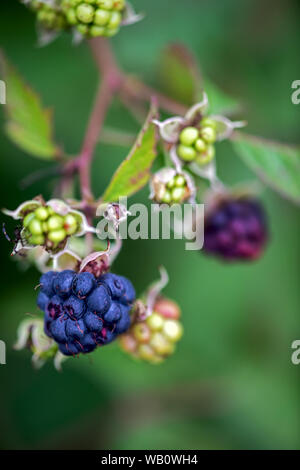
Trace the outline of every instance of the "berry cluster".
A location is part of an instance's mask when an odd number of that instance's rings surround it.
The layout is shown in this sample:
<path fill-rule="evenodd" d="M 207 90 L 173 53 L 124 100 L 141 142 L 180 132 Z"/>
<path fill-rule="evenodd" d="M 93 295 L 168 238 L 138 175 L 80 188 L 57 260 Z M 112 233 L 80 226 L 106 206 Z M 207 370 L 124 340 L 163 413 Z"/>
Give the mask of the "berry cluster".
<path fill-rule="evenodd" d="M 64 216 L 57 214 L 52 207 L 45 205 L 41 205 L 33 211 L 30 211 L 25 214 L 23 220 L 23 226 L 25 230 L 24 234 L 27 241 L 32 245 L 42 245 L 49 249 L 55 248 L 69 236 L 73 235 L 78 231 L 80 223 L 79 219 L 76 217 L 76 213 L 69 213 Z"/>
<path fill-rule="evenodd" d="M 184 128 L 179 135 L 179 143 L 177 147 L 177 155 L 185 162 L 190 162 L 194 161 L 200 165 L 204 165 L 210 162 L 215 157 L 215 149 L 213 145 L 217 138 L 216 129 L 216 122 L 209 118 L 202 118 L 198 127 L 189 126 Z"/>
<path fill-rule="evenodd" d="M 66 29 L 68 25 L 66 18 L 64 14 L 60 9 L 59 3 L 57 0 L 52 3 L 54 4 L 47 4 L 38 0 L 32 0 L 29 5 L 32 10 L 36 12 L 37 20 L 45 29 L 49 30 L 60 31 Z"/>
<path fill-rule="evenodd" d="M 130 311 L 135 298 L 135 291 L 130 281 L 124 277 L 109 273 L 103 275 L 97 278 L 89 272 L 79 273 L 70 270 L 66 270 L 59 273 L 52 271 L 43 274 L 40 280 L 41 289 L 37 301 L 39 308 L 45 312 L 44 323 L 44 328 L 46 335 L 55 340 L 61 353 L 67 356 L 92 352 L 97 346 L 106 345 L 115 339 L 118 335 L 127 331 L 130 326 Z"/>
<path fill-rule="evenodd" d="M 175 348 L 175 344 L 179 341 L 183 333 L 183 329 L 179 320 L 181 313 L 177 304 L 170 300 L 162 298 L 156 301 L 153 312 L 146 320 L 134 322 L 129 331 L 120 337 L 120 341 L 122 349 L 134 357 L 140 359 L 153 363 L 160 363 L 174 352 Z"/>
<path fill-rule="evenodd" d="M 226 260 L 251 260 L 256 259 L 261 255 L 267 239 L 267 226 L 265 214 L 259 202 L 251 198 L 223 200 L 209 213 L 205 220 L 204 241 L 204 249 L 207 253 L 216 255 Z"/>
<path fill-rule="evenodd" d="M 185 174 L 176 172 L 173 168 L 166 168 L 156 173 L 153 177 L 151 182 L 152 196 L 153 200 L 161 205 L 163 203 L 171 205 L 177 203 L 181 203 L 186 200 L 191 196 L 192 190 L 188 181 Z"/>
<path fill-rule="evenodd" d="M 68 24 L 76 27 L 79 32 L 85 36 L 90 37 L 105 36 L 109 37 L 115 35 L 119 30 L 123 16 L 124 11 L 126 4 L 125 0 L 62 0 L 62 10 L 66 17 Z"/>

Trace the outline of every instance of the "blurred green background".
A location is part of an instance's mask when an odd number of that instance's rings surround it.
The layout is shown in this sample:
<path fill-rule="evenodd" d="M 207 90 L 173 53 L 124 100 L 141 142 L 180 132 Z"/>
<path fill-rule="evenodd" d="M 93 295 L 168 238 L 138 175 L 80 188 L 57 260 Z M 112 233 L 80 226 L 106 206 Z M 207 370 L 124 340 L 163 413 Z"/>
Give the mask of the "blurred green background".
<path fill-rule="evenodd" d="M 4 449 L 250 449 L 300 449 L 300 367 L 291 364 L 291 342 L 300 338 L 299 306 L 299 209 L 267 189 L 262 196 L 270 217 L 272 239 L 265 256 L 253 265 L 226 265 L 192 251 L 184 251 L 184 241 L 128 241 L 113 269 L 130 277 L 139 293 L 156 277 L 158 265 L 165 264 L 172 279 L 164 292 L 182 306 L 185 334 L 174 356 L 159 366 L 136 363 L 120 351 L 116 344 L 95 352 L 92 356 L 67 361 L 61 374 L 55 371 L 52 364 L 37 372 L 32 369 L 29 352 L 16 353 L 12 349 L 17 326 L 27 312 L 37 313 L 35 287 L 40 274 L 33 268 L 23 273 L 9 256 L 11 247 L 3 236 L 1 241 L 0 338 L 7 343 L 7 366 L 0 366 L 0 447 Z M 249 132 L 287 142 L 299 143 L 299 124 L 300 106 L 291 105 L 291 81 L 299 79 L 300 7 L 296 0 L 243 0 L 184 0 L 160 1 L 134 0 L 137 10 L 146 12 L 145 21 L 125 29 L 111 41 L 122 66 L 155 85 L 158 74 L 159 53 L 168 42 L 179 41 L 189 46 L 199 60 L 202 69 L 214 82 L 241 102 Z M 55 110 L 55 134 L 68 152 L 75 153 L 79 150 L 96 86 L 97 73 L 86 45 L 73 47 L 65 35 L 46 48 L 37 49 L 33 15 L 15 1 L 1 1 L 0 45 L 25 78 L 41 95 L 44 103 Z M 20 189 L 20 181 L 31 172 L 49 165 L 27 155 L 11 144 L 3 133 L 3 116 L 1 116 L 0 138 L 1 166 L 1 205 L 13 209 L 22 201 L 41 193 L 48 199 L 54 186 L 54 181 L 39 182 L 25 190 Z M 97 149 L 93 171 L 93 186 L 97 196 L 103 192 L 114 170 L 126 154 L 126 149 L 100 144 Z M 227 184 L 255 179 L 225 142 L 218 147 L 220 174 Z M 135 132 L 138 128 L 123 108 L 116 103 L 109 114 L 107 124 Z M 131 200 L 147 201 L 148 192 L 144 190 Z M 14 226 L 7 221 L 9 231 Z"/>

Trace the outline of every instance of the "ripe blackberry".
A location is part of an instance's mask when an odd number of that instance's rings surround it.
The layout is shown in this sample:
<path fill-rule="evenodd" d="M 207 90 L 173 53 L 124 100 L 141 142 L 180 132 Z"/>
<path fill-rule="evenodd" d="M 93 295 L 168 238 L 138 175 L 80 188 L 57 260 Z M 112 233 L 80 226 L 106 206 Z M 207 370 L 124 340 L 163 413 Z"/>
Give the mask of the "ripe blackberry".
<path fill-rule="evenodd" d="M 114 340 L 118 335 L 127 331 L 130 326 L 130 311 L 135 298 L 135 291 L 130 281 L 124 277 L 109 273 L 103 275 L 97 278 L 90 273 L 78 273 L 70 270 L 66 270 L 59 273 L 49 272 L 43 275 L 40 280 L 41 290 L 38 297 L 38 305 L 44 312 L 44 330 L 47 336 L 55 340 L 62 354 L 66 356 L 92 352 L 98 346 L 107 344 Z"/>
<path fill-rule="evenodd" d="M 265 247 L 268 237 L 268 233 L 266 216 L 262 206 L 258 201 L 252 198 L 245 197 L 238 199 L 227 199 L 222 201 L 206 216 L 204 232 L 204 251 L 228 261 L 249 260 L 253 260 L 260 257 Z"/>

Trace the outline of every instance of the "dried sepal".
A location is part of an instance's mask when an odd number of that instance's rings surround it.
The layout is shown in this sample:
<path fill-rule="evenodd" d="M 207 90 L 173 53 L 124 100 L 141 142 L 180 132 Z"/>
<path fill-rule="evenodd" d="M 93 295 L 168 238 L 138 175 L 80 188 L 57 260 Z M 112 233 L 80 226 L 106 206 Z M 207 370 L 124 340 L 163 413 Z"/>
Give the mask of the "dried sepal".
<path fill-rule="evenodd" d="M 58 348 L 54 340 L 50 339 L 44 332 L 44 323 L 42 319 L 36 318 L 31 318 L 23 321 L 19 326 L 17 332 L 17 341 L 14 346 L 14 349 L 19 351 L 26 348 L 33 352 L 32 361 L 35 368 L 40 368 L 49 359 L 53 359 L 57 353 Z"/>
<path fill-rule="evenodd" d="M 125 10 L 124 8 L 123 17 L 121 24 L 122 25 L 126 26 L 127 25 L 131 25 L 143 20 L 145 15 L 142 13 L 137 14 L 134 9 L 130 2 L 126 1 Z"/>
<path fill-rule="evenodd" d="M 183 117 L 175 116 L 177 117 L 173 117 L 161 122 L 155 119 L 153 122 L 159 129 L 160 134 L 163 140 L 168 143 L 174 144 L 178 142 L 179 135 L 180 129 L 184 126 L 185 120 Z"/>
<path fill-rule="evenodd" d="M 225 117 L 220 115 L 213 115 L 209 118 L 216 122 L 216 128 L 217 140 L 219 141 L 230 138 L 235 129 L 244 127 L 248 124 L 247 123 L 246 121 L 232 121 Z"/>
<path fill-rule="evenodd" d="M 197 117 L 202 116 L 204 115 L 208 108 L 209 104 L 208 97 L 206 93 L 204 91 L 203 96 L 203 98 L 201 102 L 197 103 L 190 108 L 187 112 L 184 118 L 186 125 L 188 125 L 194 121 Z"/>
<path fill-rule="evenodd" d="M 96 252 L 90 254 L 82 261 L 80 265 L 79 272 L 89 272 L 93 274 L 96 278 L 109 271 L 110 265 L 110 244 L 108 243 L 107 250 Z"/>

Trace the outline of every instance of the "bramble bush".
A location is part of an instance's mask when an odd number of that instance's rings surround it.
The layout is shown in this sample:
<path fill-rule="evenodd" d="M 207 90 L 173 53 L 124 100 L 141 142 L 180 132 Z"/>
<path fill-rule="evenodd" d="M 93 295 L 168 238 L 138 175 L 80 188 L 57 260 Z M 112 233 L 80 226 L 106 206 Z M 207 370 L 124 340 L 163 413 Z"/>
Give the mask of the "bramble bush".
<path fill-rule="evenodd" d="M 47 177 L 59 178 L 59 184 L 52 199 L 47 202 L 41 194 L 21 203 L 16 210 L 3 210 L 18 222 L 13 240 L 4 228 L 5 235 L 13 244 L 13 253 L 20 261 L 25 257 L 36 265 L 42 273 L 38 286 L 37 304 L 43 315 L 24 320 L 19 327 L 16 349 L 30 348 L 33 353 L 33 362 L 39 368 L 47 359 L 53 359 L 57 369 L 67 357 L 87 354 L 117 339 L 121 348 L 133 358 L 157 364 L 172 354 L 183 333 L 180 309 L 176 302 L 163 296 L 162 291 L 168 281 L 167 271 L 160 267 L 160 279 L 150 286 L 137 298 L 133 280 L 111 273 L 111 267 L 123 244 L 120 235 L 120 225 L 129 215 L 119 199 L 133 195 L 149 183 L 149 196 L 161 212 L 177 204 L 189 203 L 192 211 L 196 204 L 205 204 L 205 220 L 203 253 L 214 256 L 225 262 L 250 262 L 262 256 L 268 240 L 268 222 L 257 192 L 247 186 L 228 187 L 218 178 L 217 159 L 222 158 L 220 141 L 227 139 L 241 158 L 264 183 L 292 202 L 300 203 L 299 152 L 296 148 L 249 135 L 238 130 L 247 124 L 242 120 L 233 121 L 222 114 L 238 114 L 237 102 L 213 85 L 208 95 L 202 87 L 202 79 L 195 60 L 187 49 L 179 45 L 172 45 L 166 49 L 161 71 L 165 90 L 170 90 L 170 96 L 163 94 L 121 70 L 112 51 L 108 38 L 118 33 L 122 26 L 133 24 L 144 16 L 136 13 L 130 3 L 124 0 L 22 0 L 37 18 L 39 44 L 45 45 L 63 33 L 71 34 L 74 42 L 86 41 L 99 70 L 101 78 L 80 153 L 71 158 L 55 140 L 52 129 L 52 115 L 44 109 L 37 94 L 30 89 L 3 53 L 1 53 L 1 71 L 8 88 L 5 129 L 8 137 L 24 151 L 36 157 L 59 167 Z M 113 176 L 102 196 L 94 196 L 90 180 L 93 156 L 107 113 L 114 98 L 122 99 L 139 123 L 143 119 L 141 131 L 133 141 L 132 148 Z M 114 242 L 101 243 L 94 223 L 100 207 L 104 208 L 100 214 L 114 230 Z M 117 132 L 112 132 L 113 144 L 133 137 Z M 189 222 L 200 230 L 204 223 L 193 216 Z M 80 196 L 74 192 L 72 182 L 79 179 Z M 154 162 L 158 170 L 152 173 Z M 210 102 L 216 103 L 210 111 Z"/>

